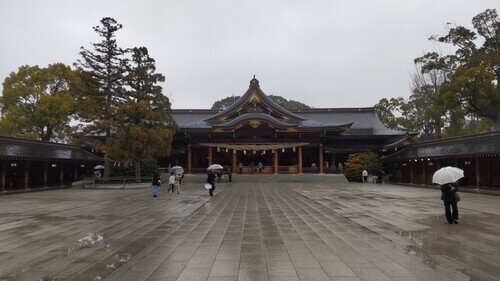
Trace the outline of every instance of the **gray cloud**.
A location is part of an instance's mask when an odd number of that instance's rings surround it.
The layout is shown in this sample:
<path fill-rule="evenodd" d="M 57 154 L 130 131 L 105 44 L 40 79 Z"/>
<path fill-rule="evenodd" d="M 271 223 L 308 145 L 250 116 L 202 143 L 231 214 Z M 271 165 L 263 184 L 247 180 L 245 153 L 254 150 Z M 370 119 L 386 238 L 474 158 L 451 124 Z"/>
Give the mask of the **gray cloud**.
<path fill-rule="evenodd" d="M 62 62 L 70 65 L 77 59 L 80 46 L 91 48 L 90 43 L 100 40 L 92 29 L 102 17 L 113 17 L 125 27 L 117 33 L 118 44 L 123 47 L 146 46 L 156 60 L 158 71 L 165 75 L 164 91 L 171 99 L 174 108 L 209 108 L 213 102 L 231 95 L 243 95 L 253 74 L 257 75 L 264 92 L 303 102 L 314 107 L 371 107 L 383 97 L 409 97 L 409 76 L 414 70 L 413 59 L 428 51 L 449 52 L 449 47 L 426 40 L 431 34 L 443 34 L 445 23 L 450 21 L 470 27 L 472 17 L 488 8 L 495 8 L 496 1 L 444 0 L 440 1 L 420 0 L 404 1 L 392 0 L 370 1 L 366 0 L 270 1 L 199 0 L 187 1 L 120 1 L 2 0 L 0 4 L 0 32 L 2 39 L 0 46 L 0 77 L 2 81 L 9 73 L 26 64 L 45 66 L 51 63 Z"/>

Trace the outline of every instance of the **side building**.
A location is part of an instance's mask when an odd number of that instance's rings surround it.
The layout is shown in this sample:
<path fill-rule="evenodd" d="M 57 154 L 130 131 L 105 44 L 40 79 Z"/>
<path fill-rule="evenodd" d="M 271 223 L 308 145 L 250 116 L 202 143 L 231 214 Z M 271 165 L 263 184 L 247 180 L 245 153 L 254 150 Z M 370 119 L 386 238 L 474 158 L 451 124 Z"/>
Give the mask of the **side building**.
<path fill-rule="evenodd" d="M 206 167 L 214 163 L 220 164 L 237 173 L 256 173 L 260 162 L 263 167 L 259 172 L 266 173 L 332 173 L 340 171 L 349 154 L 357 152 L 377 151 L 388 145 L 396 143 L 405 145 L 409 136 L 406 132 L 391 130 L 382 124 L 373 108 L 321 108 L 298 110 L 287 110 L 273 101 L 262 91 L 258 80 L 254 78 L 250 82 L 249 88 L 241 98 L 222 111 L 197 109 L 172 110 L 172 114 L 180 129 L 173 140 L 171 156 L 163 160 L 162 164 L 174 166 L 179 165 L 185 167 L 188 173 L 206 172 Z"/>
<path fill-rule="evenodd" d="M 500 188 L 500 144 L 500 127 L 499 129 L 478 134 L 464 136 L 424 142 L 414 143 L 384 157 L 384 161 L 388 169 L 389 181 L 396 183 L 423 185 L 433 185 L 432 180 L 432 176 L 439 168 L 447 166 L 453 166 L 464 170 L 465 177 L 458 182 L 462 186 L 472 186 L 478 189 L 482 188 L 487 189 Z"/>
<path fill-rule="evenodd" d="M 103 162 L 102 158 L 87 151 L 78 146 L 69 145 L 2 136 L 0 136 L 0 192 L 17 191 L 55 186 L 62 186 L 78 180 L 83 176 L 92 174 L 94 166 Z"/>

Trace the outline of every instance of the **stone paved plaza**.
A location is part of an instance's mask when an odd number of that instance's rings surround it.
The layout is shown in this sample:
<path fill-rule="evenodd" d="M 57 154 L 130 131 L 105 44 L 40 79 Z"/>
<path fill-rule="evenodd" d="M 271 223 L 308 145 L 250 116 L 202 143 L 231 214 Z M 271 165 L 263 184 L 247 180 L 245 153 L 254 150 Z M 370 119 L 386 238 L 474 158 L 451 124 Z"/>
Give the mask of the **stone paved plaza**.
<path fill-rule="evenodd" d="M 103 190 L 66 189 L 0 196 L 0 280 L 98 280 L 231 281 L 235 280 L 282 281 L 321 281 L 392 280 L 396 281 L 437 280 L 500 280 L 500 196 L 462 193 L 459 225 L 451 225 L 446 222 L 439 190 L 382 184 L 350 184 L 325 180 L 315 181 L 312 176 L 309 182 L 248 181 L 236 178 L 234 183 L 219 183 L 213 197 L 209 197 L 201 182 L 184 181 L 181 194 L 167 194 L 163 185 L 159 199 L 152 198 L 150 189 Z"/>

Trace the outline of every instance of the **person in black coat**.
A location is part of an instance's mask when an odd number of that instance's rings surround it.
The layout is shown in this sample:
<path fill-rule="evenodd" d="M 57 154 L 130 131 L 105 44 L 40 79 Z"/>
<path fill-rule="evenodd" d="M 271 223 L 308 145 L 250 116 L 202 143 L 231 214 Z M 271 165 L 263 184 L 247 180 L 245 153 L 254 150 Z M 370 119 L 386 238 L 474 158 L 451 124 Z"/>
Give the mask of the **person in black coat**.
<path fill-rule="evenodd" d="M 445 209 L 445 213 L 447 221 L 451 224 L 458 224 L 458 212 L 456 192 L 458 191 L 458 187 L 454 184 L 450 183 L 448 183 L 441 186 L 441 199 L 444 203 Z"/>
<path fill-rule="evenodd" d="M 210 169 L 207 173 L 207 183 L 211 184 L 212 186 L 212 187 L 209 191 L 210 196 L 213 196 L 213 192 L 215 188 L 215 177 L 216 177 L 213 171 L 211 170 Z"/>

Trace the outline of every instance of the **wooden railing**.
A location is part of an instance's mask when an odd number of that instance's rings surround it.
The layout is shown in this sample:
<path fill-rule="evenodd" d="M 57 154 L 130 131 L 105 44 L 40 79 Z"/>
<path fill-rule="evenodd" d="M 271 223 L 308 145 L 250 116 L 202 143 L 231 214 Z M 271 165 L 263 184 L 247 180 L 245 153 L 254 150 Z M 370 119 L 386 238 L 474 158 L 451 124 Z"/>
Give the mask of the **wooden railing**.
<path fill-rule="evenodd" d="M 100 186 L 105 187 L 120 187 L 124 190 L 127 185 L 135 184 L 148 183 L 152 182 L 152 177 L 144 177 L 139 179 L 139 181 L 134 177 L 110 177 L 106 179 L 101 177 L 86 177 L 88 178 L 83 178 L 82 183 L 82 188 L 96 188 Z"/>

